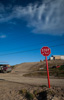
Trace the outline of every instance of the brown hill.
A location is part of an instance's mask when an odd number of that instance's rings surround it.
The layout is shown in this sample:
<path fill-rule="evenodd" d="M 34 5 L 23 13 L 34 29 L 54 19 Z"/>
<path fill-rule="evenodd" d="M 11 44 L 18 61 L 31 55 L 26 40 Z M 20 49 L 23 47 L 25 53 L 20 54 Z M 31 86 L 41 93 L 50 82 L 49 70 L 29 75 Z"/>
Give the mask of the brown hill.
<path fill-rule="evenodd" d="M 23 63 L 16 65 L 15 66 L 13 70 L 12 69 L 12 73 L 22 73 L 20 72 L 24 73 L 27 73 L 31 71 L 36 71 L 40 69 L 41 68 L 46 68 L 46 61 L 41 61 L 43 62 L 35 62 L 27 63 Z M 49 68 L 53 66 L 62 65 L 64 64 L 64 60 L 54 60 L 52 61 L 48 61 Z"/>

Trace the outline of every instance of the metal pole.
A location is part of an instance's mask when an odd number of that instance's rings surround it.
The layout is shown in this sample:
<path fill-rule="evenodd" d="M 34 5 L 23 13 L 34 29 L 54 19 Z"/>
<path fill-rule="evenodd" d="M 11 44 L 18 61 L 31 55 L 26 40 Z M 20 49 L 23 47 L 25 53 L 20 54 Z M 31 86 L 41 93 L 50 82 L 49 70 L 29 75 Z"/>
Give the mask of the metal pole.
<path fill-rule="evenodd" d="M 48 82 L 48 86 L 50 89 L 50 84 L 49 73 L 48 65 L 47 56 L 44 58 L 46 58 L 46 62 L 47 72 Z"/>

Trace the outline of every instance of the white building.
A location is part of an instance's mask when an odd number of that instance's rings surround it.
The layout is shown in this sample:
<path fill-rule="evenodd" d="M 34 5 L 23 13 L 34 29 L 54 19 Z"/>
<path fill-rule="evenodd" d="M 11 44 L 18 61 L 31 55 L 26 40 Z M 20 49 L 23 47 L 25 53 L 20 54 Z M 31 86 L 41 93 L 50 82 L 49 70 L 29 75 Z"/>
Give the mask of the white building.
<path fill-rule="evenodd" d="M 61 59 L 64 60 L 64 56 L 61 56 Z"/>
<path fill-rule="evenodd" d="M 52 55 L 54 56 L 50 57 L 50 60 L 64 60 L 64 55 Z"/>

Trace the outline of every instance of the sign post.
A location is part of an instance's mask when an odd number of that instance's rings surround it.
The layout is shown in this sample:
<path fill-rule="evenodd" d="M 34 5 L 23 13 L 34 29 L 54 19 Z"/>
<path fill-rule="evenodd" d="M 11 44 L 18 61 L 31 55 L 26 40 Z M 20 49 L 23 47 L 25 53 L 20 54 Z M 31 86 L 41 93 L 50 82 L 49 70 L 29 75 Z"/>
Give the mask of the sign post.
<path fill-rule="evenodd" d="M 49 56 L 51 52 L 50 48 L 45 46 L 46 47 L 41 48 L 41 53 L 44 57 L 45 55 L 46 62 L 47 72 L 48 82 L 48 86 L 50 89 L 50 83 L 49 72 L 48 65 L 47 56 Z"/>

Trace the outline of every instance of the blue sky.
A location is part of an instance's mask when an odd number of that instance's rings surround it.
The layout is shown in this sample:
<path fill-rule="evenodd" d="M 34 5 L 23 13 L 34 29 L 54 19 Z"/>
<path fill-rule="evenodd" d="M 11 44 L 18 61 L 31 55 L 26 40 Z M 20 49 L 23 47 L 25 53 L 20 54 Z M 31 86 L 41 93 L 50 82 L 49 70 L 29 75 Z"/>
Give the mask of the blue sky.
<path fill-rule="evenodd" d="M 52 55 L 64 55 L 64 0 L 0 0 L 0 63 L 7 63 L 11 65 L 17 64 L 25 62 L 36 62 L 44 59 L 46 58 L 42 56 L 40 52 L 40 49 L 44 46 L 49 46 L 51 50 L 51 53 L 49 57 L 48 58 Z M 37 49 L 39 50 L 34 50 Z M 33 51 L 30 51 L 31 50 Z"/>

